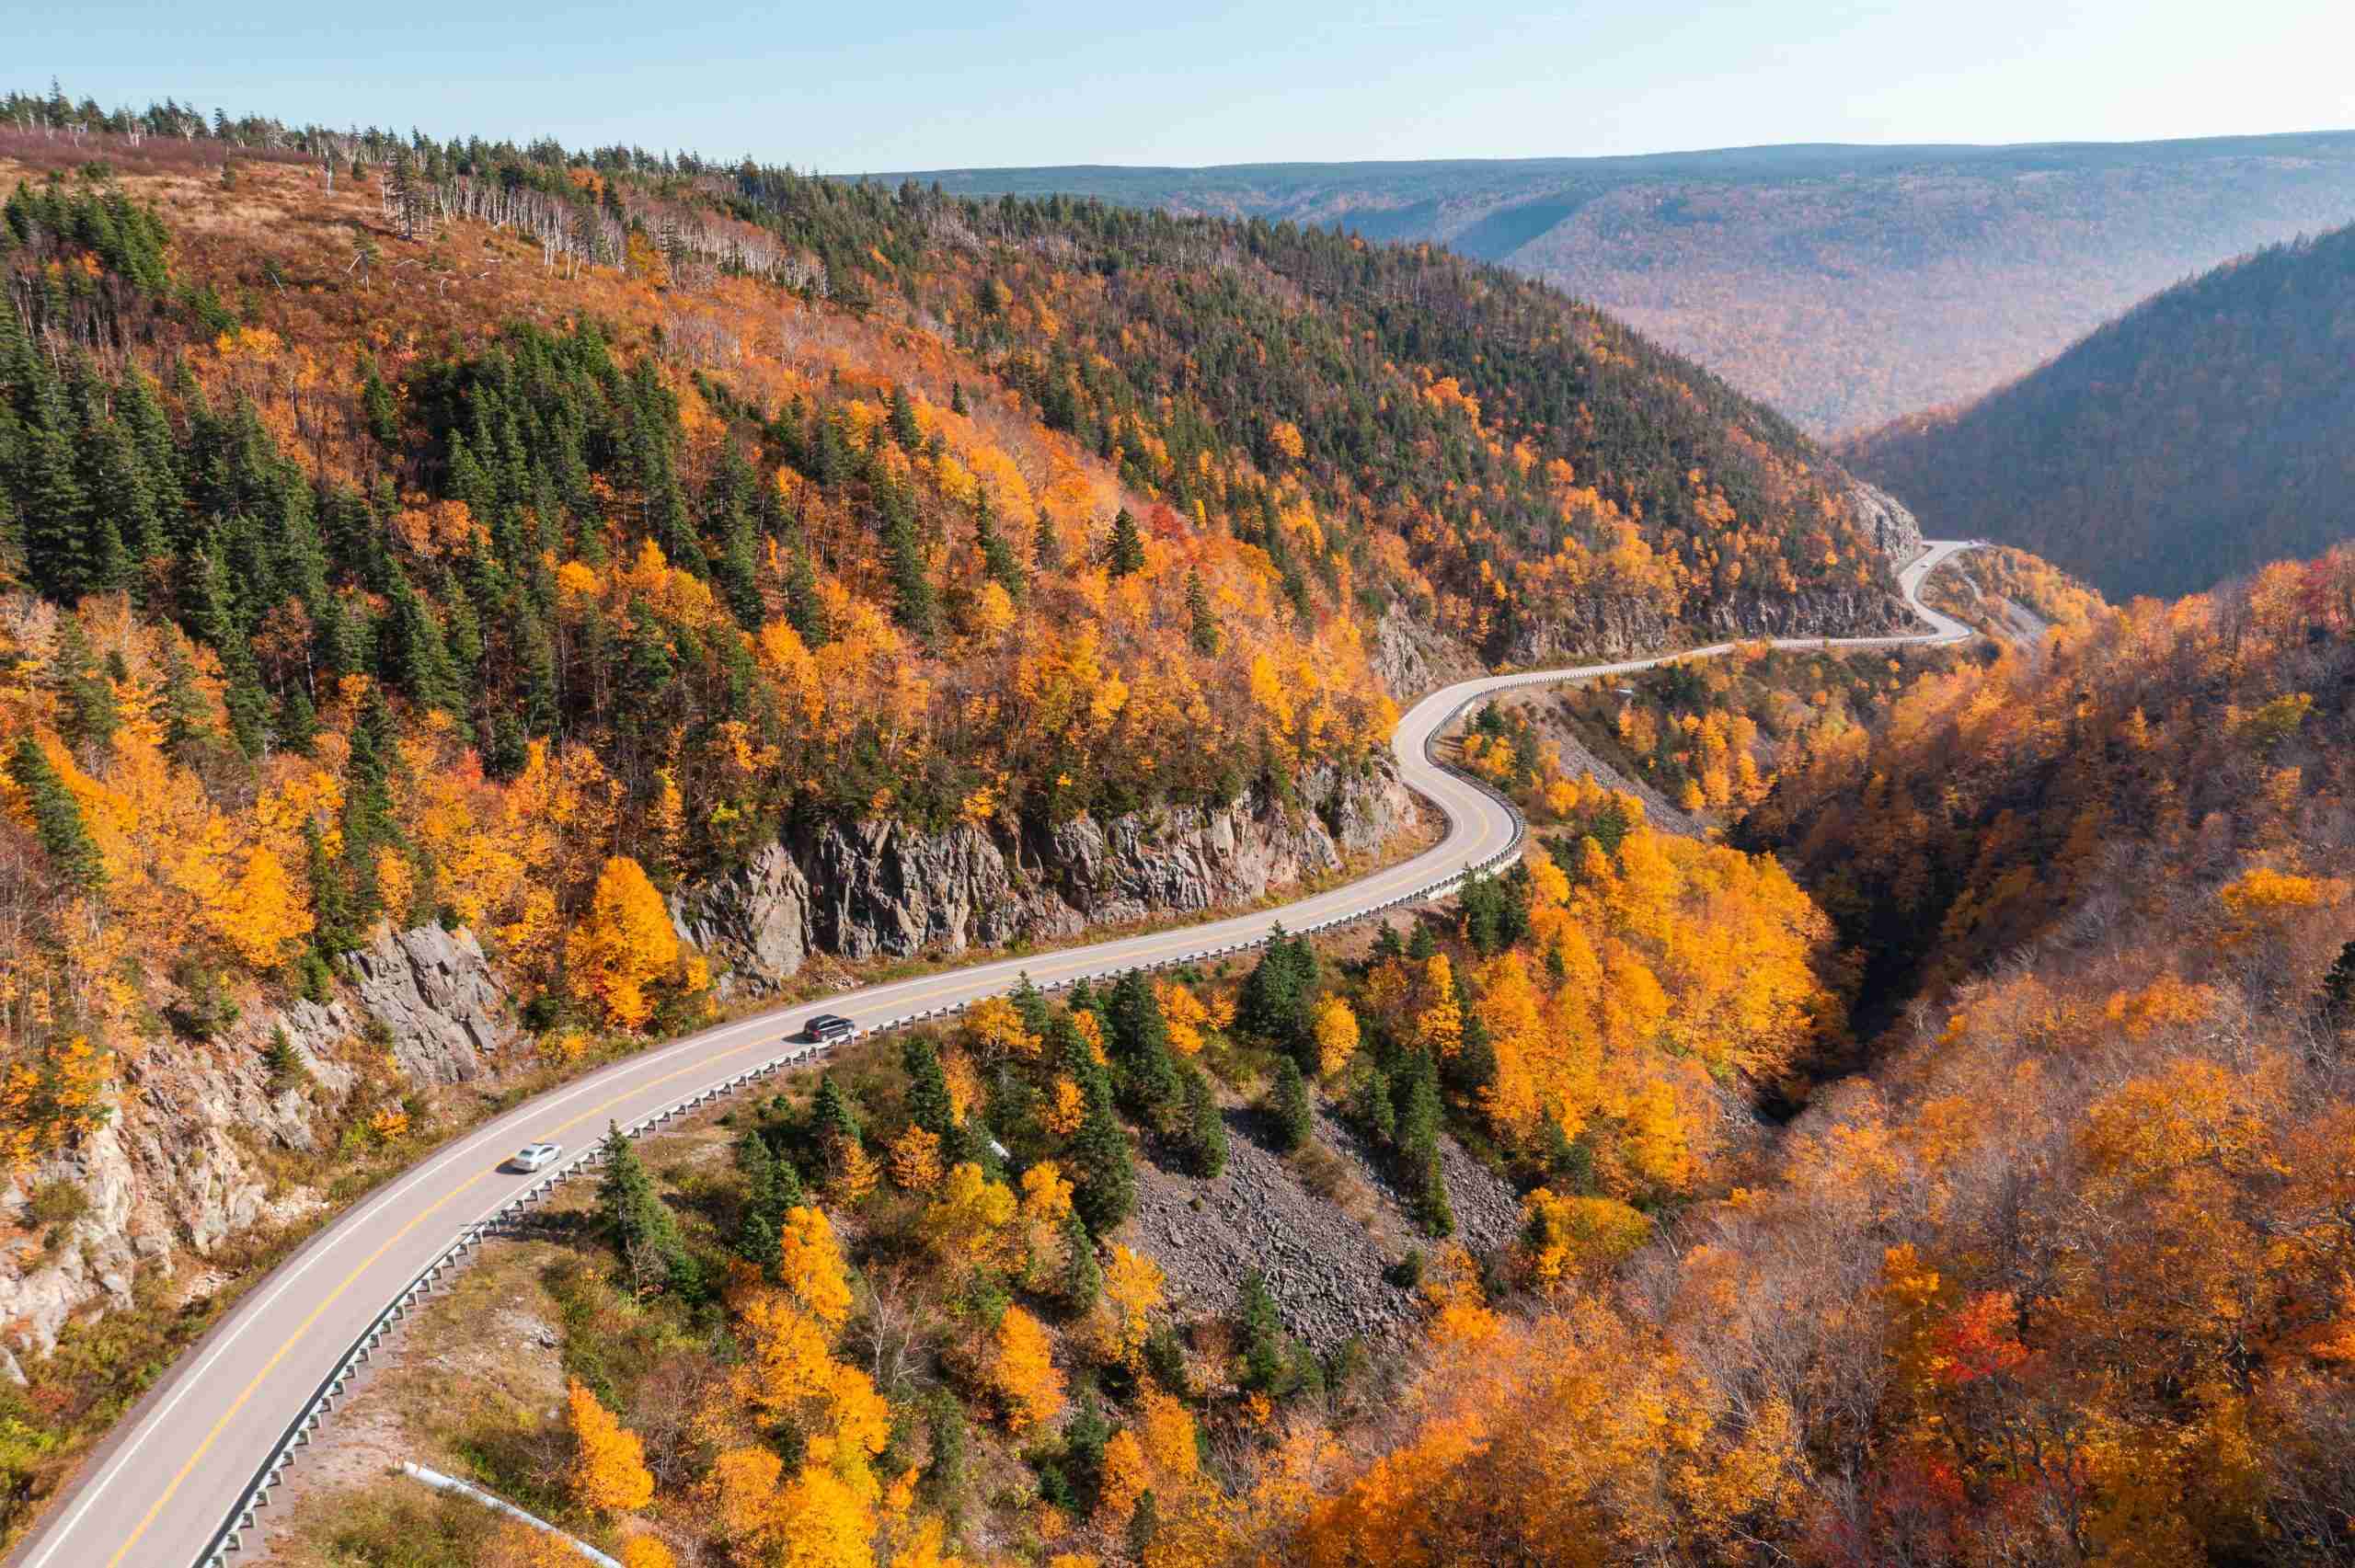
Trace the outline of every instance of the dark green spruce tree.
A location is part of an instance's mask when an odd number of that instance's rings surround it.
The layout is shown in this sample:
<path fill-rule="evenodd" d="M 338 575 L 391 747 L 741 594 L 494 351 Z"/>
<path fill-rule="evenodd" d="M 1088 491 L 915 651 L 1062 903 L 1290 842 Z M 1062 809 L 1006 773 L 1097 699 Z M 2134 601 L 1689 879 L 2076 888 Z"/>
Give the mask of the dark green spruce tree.
<path fill-rule="evenodd" d="M 29 733 L 19 738 L 8 761 L 9 775 L 28 797 L 38 839 L 60 877 L 84 890 L 96 889 L 107 880 L 100 853 L 63 779 Z"/>

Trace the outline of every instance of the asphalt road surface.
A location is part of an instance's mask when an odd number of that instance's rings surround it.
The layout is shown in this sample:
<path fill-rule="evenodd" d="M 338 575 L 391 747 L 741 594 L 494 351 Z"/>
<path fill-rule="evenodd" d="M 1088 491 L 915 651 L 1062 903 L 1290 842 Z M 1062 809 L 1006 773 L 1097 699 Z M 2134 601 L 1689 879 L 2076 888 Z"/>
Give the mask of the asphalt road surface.
<path fill-rule="evenodd" d="M 441 1149 L 352 1207 L 253 1288 L 139 1404 L 13 1556 L 17 1568 L 190 1568 L 245 1495 L 277 1443 L 353 1342 L 466 1225 L 487 1219 L 536 1179 L 501 1168 L 517 1148 L 534 1140 L 562 1141 L 569 1155 L 601 1138 L 610 1119 L 626 1125 L 775 1057 L 811 1013 L 833 1011 L 863 1022 L 969 1002 L 1010 990 L 1024 971 L 1042 987 L 1185 957 L 1263 936 L 1279 921 L 1292 931 L 1362 912 L 1479 864 L 1512 841 L 1514 819 L 1494 798 L 1428 759 L 1426 743 L 1474 699 L 1512 686 L 1636 672 L 1668 659 L 1725 653 L 1731 643 L 1668 656 L 1464 681 L 1424 698 L 1401 719 L 1393 740 L 1401 778 L 1444 813 L 1447 832 L 1432 849 L 1355 882 L 1276 909 L 1180 929 L 971 966 L 763 1013 L 651 1049 L 534 1098 Z M 1794 649 L 1962 641 L 1970 631 L 1919 604 L 1918 585 L 1936 566 L 1975 542 L 1938 542 L 1900 576 L 1905 593 L 1933 630 L 1905 637 L 1784 640 Z"/>

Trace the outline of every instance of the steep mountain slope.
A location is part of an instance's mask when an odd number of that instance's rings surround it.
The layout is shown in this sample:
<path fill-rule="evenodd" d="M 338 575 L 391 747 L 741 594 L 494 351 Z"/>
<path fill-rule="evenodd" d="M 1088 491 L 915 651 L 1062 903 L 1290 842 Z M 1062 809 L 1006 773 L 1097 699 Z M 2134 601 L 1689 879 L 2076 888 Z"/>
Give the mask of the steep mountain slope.
<path fill-rule="evenodd" d="M 2204 598 L 2091 610 L 2035 660 L 2011 656 L 1926 676 L 1878 716 L 1783 774 L 1745 830 L 1811 889 L 1867 958 L 1860 1023 L 1891 1014 L 1868 1072 L 1822 1088 L 1780 1139 L 1715 1168 L 1716 1193 L 1656 1228 L 1613 1229 L 1606 1200 L 1531 1193 L 1518 1263 L 1544 1306 L 1480 1322 L 1458 1296 L 1433 1314 L 1429 1356 L 1324 1497 L 1258 1542 L 1270 1558 L 1332 1567 L 1385 1560 L 1408 1540 L 1425 1561 L 1870 1564 L 2338 1563 L 2355 1543 L 2355 891 L 2346 879 L 2355 736 L 2355 552 L 2346 547 Z"/>
<path fill-rule="evenodd" d="M 1905 621 L 1881 543 L 1902 532 L 1787 423 L 1597 313 L 1498 269 L 1328 234 L 1059 202 L 986 204 L 641 155 L 201 122 L 167 105 L 131 120 L 0 132 L 0 1133 L 13 1160 L 0 1312 L 31 1391 L 0 1413 L 17 1483 L 104 1425 L 273 1237 L 525 1083 L 695 1024 L 722 998 L 850 962 L 919 958 L 1256 898 L 1384 849 L 1402 806 L 1383 752 L 1396 710 L 1373 658 L 1399 670 L 1757 631 L 1877 632 Z"/>
<path fill-rule="evenodd" d="M 2334 227 L 2355 216 L 2355 132 L 2142 143 L 1911 147 L 1779 146 L 1615 158 L 1155 169 L 1059 168 L 938 171 L 913 177 L 966 194 L 1073 192 L 1176 211 L 1270 217 L 1339 226 L 1374 238 L 1436 241 L 1550 280 L 1706 365 L 1817 432 L 1844 433 L 1971 396 L 2028 370 L 2108 316 L 2175 280 L 2257 246 Z"/>
<path fill-rule="evenodd" d="M 2355 226 L 2267 249 L 2167 290 L 2083 339 L 2051 362 L 1959 411 L 1901 421 L 1848 444 L 1849 460 L 1901 496 L 1938 530 L 2012 541 L 2086 578 L 2113 597 L 2192 591 L 2275 560 L 2310 556 L 2355 530 Z"/>

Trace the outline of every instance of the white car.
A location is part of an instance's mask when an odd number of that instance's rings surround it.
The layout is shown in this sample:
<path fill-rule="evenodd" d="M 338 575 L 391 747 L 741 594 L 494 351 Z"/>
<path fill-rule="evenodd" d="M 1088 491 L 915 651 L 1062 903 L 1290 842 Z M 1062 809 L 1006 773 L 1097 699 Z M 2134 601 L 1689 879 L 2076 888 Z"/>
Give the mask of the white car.
<path fill-rule="evenodd" d="M 562 1146 L 555 1142 L 536 1142 L 526 1146 L 511 1158 L 509 1164 L 512 1170 L 527 1173 L 535 1173 L 553 1163 L 562 1152 Z"/>

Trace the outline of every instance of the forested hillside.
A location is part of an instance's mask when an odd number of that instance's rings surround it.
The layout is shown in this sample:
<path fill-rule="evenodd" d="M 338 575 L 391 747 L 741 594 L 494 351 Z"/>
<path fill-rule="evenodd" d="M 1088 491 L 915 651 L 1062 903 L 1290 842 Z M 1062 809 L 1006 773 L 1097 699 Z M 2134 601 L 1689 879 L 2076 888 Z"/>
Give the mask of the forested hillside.
<path fill-rule="evenodd" d="M 1904 498 L 1936 532 L 1989 536 L 2021 545 L 2095 584 L 2112 598 L 2188 593 L 2284 558 L 2304 558 L 2355 532 L 2355 371 L 2347 349 L 2355 329 L 2355 227 L 2340 227 L 2314 239 L 2267 248 L 2157 294 L 2029 374 L 1958 411 L 1904 419 L 1848 444 L 1848 461 Z"/>
<path fill-rule="evenodd" d="M 519 1248 L 495 1301 L 560 1324 L 555 1352 L 410 1418 L 407 1431 L 638 1562 L 980 1563 L 1464 1563 L 2150 1564 L 2341 1562 L 2355 1543 L 2355 1305 L 2346 1283 L 2355 1254 L 2355 901 L 2344 876 L 2355 724 L 2355 553 L 2343 550 L 2211 599 L 2075 608 L 2032 653 L 1935 650 L 1912 666 L 1776 655 L 1648 681 L 1622 710 L 1683 744 L 1630 752 L 1636 768 L 1730 769 L 1749 810 L 1732 845 L 1660 832 L 1637 800 L 1576 775 L 1511 712 L 1475 715 L 1463 760 L 1522 801 L 1534 834 L 1525 864 L 1401 933 L 1275 944 L 1248 970 L 1186 971 L 1053 1001 L 1027 994 L 736 1119 L 668 1166 L 608 1186 L 600 1220 Z M 333 1492 L 304 1512 L 303 1562 L 391 1564 L 426 1538 L 501 1568 L 533 1562 L 534 1537 L 386 1482 Z M 1304 1187 L 1346 1215 L 1315 1241 L 1279 1225 L 1239 1285 L 1206 1292 L 1197 1257 L 1242 1203 L 1296 1216 Z M 1337 1305 L 1324 1265 L 1373 1245 L 1390 1266 Z M 695 1283 L 724 1276 L 729 1339 L 702 1327 Z M 1186 1219 L 1174 1244 L 1129 1216 L 1150 1196 Z M 681 1261 L 649 1291 L 634 1225 Z M 2017 560 L 1987 581 L 2058 610 Z M 1383 1333 L 1339 1335 L 1332 1313 L 1368 1307 Z M 1518 1230 L 1494 1224 L 1499 1177 L 1519 1193 Z M 1743 776 L 1773 740 L 1769 794 Z"/>
<path fill-rule="evenodd" d="M 671 876 L 726 865 L 794 813 L 1017 823 L 1286 785 L 1303 764 L 1363 758 L 1388 722 L 1364 653 L 1372 616 L 1395 600 L 1498 658 L 1662 638 L 1683 626 L 1881 626 L 1893 619 L 1887 565 L 1858 530 L 1840 477 L 1775 418 L 1545 290 L 1445 258 L 1263 225 L 1241 227 L 1053 203 L 985 206 L 803 180 L 781 171 L 635 168 L 634 157 L 362 140 L 224 164 L 235 146 L 146 137 L 118 172 L 56 140 L 19 139 L 42 173 L 7 200 L 6 528 L 19 579 L 79 619 L 28 611 L 20 656 L 33 693 L 75 693 L 53 719 L 63 779 L 102 792 L 126 699 L 174 715 L 156 740 L 180 768 L 305 768 L 428 719 L 408 743 L 474 754 L 493 794 L 544 773 L 621 806 L 615 847 Z M 340 846 L 339 939 L 383 909 L 369 857 L 399 841 L 416 910 L 438 908 L 442 867 L 393 824 L 353 820 Z"/>
<path fill-rule="evenodd" d="M 1975 396 L 2021 373 L 2155 290 L 2260 246 L 2336 227 L 2355 217 L 2355 133 L 2130 143 L 2011 146 L 1771 146 L 1636 157 L 1139 169 L 1087 167 L 942 171 L 937 177 L 955 193 L 1075 193 L 1180 212 L 1289 219 L 1387 239 L 1427 240 L 1547 280 L 1698 361 L 1818 433 L 1844 434 Z"/>
<path fill-rule="evenodd" d="M 1516 661 L 1750 631 L 1872 631 L 1902 623 L 1890 569 L 1840 469 L 1777 417 L 1546 287 L 1449 256 L 1284 226 L 865 188 L 684 158 L 316 130 L 15 97 L 0 131 L 0 1088 L 21 1245 L 0 1259 L 7 1359 L 33 1380 L 0 1460 L 46 1477 L 153 1376 L 250 1256 L 514 1089 L 695 1024 L 747 994 L 844 982 L 848 962 L 923 959 L 1251 899 L 1387 851 L 1404 808 L 1384 762 L 1399 647 Z"/>
<path fill-rule="evenodd" d="M 550 935 L 619 855 L 665 885 L 729 868 L 791 821 L 883 818 L 1017 833 L 1077 816 L 1291 790 L 1305 768 L 1361 763 L 1386 734 L 1389 701 L 1367 658 L 1373 619 L 1393 602 L 1496 658 L 1651 642 L 1699 627 L 1867 629 L 1894 622 L 1889 567 L 1859 528 L 1841 475 L 1775 418 L 1544 288 L 1448 258 L 1285 228 L 1188 221 L 1065 202 L 976 204 L 741 169 L 247 126 L 196 141 L 162 108 L 105 163 L 64 138 L 20 132 L 4 231 L 13 310 L 0 315 L 6 561 L 26 590 L 12 620 L 21 800 L 45 801 L 32 887 L 85 903 L 103 934 L 200 910 L 253 970 L 331 961 L 373 923 L 449 916 L 560 968 Z M 528 845 L 552 824 L 576 827 L 554 860 Z"/>
<path fill-rule="evenodd" d="M 1544 1309 L 1478 1324 L 1437 1313 L 1427 1367 L 1346 1482 L 1304 1510 L 1285 1551 L 1305 1562 L 1519 1561 L 1867 1563 L 2336 1562 L 2355 1544 L 2355 1379 L 2349 1378 L 2355 950 L 2346 866 L 2355 640 L 2355 556 L 2343 550 L 2215 597 L 2097 612 L 2057 634 L 2043 658 L 2011 656 L 1924 677 L 1878 722 L 1816 748 L 1748 818 L 1742 836 L 1787 858 L 1862 960 L 1859 1027 L 1901 1011 L 1868 1074 L 1823 1087 L 1778 1141 L 1704 1176 L 1727 1185 L 1636 1247 L 1592 1216 L 1555 1218 L 1534 1193 L 1524 1260 L 1565 1255 Z"/>

